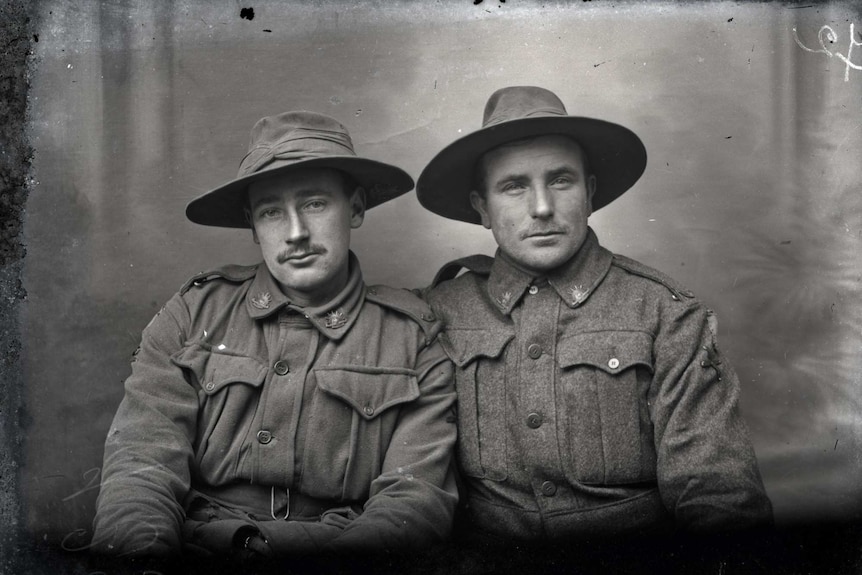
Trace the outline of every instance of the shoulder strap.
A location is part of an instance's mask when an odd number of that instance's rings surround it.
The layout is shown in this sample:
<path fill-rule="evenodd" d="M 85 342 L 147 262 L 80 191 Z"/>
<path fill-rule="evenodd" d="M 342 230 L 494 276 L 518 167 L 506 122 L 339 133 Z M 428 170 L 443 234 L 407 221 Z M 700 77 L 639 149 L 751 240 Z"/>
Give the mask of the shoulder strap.
<path fill-rule="evenodd" d="M 214 279 L 223 279 L 234 282 L 243 282 L 253 278 L 256 274 L 259 264 L 245 266 L 229 264 L 209 271 L 199 272 L 186 281 L 180 289 L 180 295 L 184 294 L 193 287 L 197 287 L 205 283 Z"/>
<path fill-rule="evenodd" d="M 442 326 L 428 304 L 410 290 L 381 285 L 374 285 L 367 288 L 365 296 L 367 300 L 404 314 L 420 325 L 428 342 L 433 341 Z"/>
<path fill-rule="evenodd" d="M 637 261 L 618 254 L 613 254 L 612 264 L 633 274 L 650 280 L 660 284 L 670 291 L 673 297 L 678 300 L 684 297 L 689 299 L 694 298 L 693 292 L 680 286 L 674 279 L 655 269 L 645 265 Z"/>

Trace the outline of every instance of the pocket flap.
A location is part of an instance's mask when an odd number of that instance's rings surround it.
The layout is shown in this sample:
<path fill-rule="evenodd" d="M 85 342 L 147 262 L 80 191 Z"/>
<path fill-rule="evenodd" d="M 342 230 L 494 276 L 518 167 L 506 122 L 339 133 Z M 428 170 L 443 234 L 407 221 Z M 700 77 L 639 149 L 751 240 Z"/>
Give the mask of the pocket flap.
<path fill-rule="evenodd" d="M 366 368 L 358 367 L 333 367 L 314 370 L 318 387 L 327 394 L 340 399 L 352 407 L 366 420 L 372 419 L 390 407 L 416 400 L 420 395 L 416 375 L 412 370 L 393 368 Z"/>
<path fill-rule="evenodd" d="M 205 393 L 212 395 L 231 383 L 241 383 L 257 387 L 262 385 L 268 369 L 267 365 L 255 358 L 246 356 L 217 352 L 209 346 L 198 344 L 192 344 L 182 349 L 172 356 L 172 362 L 176 365 L 190 370 L 196 376 L 201 387 Z"/>
<path fill-rule="evenodd" d="M 641 365 L 653 372 L 653 362 L 652 351 L 653 339 L 651 334 L 641 331 L 625 331 L 608 330 L 575 334 L 559 342 L 557 354 L 560 367 L 565 368 L 577 365 L 588 365 L 602 370 L 610 374 L 616 374 L 635 365 Z"/>
<path fill-rule="evenodd" d="M 442 345 L 447 354 L 458 367 L 463 367 L 478 357 L 497 358 L 505 347 L 514 337 L 514 333 L 509 332 L 483 329 L 458 329 L 448 328 L 440 337 Z"/>

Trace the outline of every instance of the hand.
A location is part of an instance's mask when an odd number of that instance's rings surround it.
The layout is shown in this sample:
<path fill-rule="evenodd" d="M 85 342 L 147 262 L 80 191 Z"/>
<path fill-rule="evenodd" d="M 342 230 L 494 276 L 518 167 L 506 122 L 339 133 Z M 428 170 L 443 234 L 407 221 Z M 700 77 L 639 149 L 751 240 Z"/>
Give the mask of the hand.
<path fill-rule="evenodd" d="M 248 562 L 252 563 L 260 560 L 274 557 L 274 553 L 267 540 L 259 531 L 251 529 L 244 529 L 237 533 L 234 539 L 234 554 L 244 563 Z"/>

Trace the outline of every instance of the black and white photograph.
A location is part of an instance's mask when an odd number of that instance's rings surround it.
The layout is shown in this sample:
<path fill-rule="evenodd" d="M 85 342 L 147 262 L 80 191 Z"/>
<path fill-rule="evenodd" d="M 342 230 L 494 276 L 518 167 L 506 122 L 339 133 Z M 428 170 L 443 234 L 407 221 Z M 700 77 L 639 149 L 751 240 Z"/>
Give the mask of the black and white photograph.
<path fill-rule="evenodd" d="M 862 12 L 854 2 L 660 2 L 593 0 L 215 0 L 3 0 L 2 271 L 2 573 L 232 573 L 860 573 L 862 558 Z"/>

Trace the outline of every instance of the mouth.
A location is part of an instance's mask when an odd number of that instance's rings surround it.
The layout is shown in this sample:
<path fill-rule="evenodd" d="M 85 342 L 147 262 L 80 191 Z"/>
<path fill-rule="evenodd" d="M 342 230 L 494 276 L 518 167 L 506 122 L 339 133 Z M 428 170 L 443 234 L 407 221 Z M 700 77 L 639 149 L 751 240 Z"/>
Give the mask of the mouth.
<path fill-rule="evenodd" d="M 542 230 L 540 231 L 530 232 L 524 235 L 525 239 L 546 239 L 565 234 L 560 230 Z"/>
<path fill-rule="evenodd" d="M 319 252 L 313 251 L 306 252 L 300 252 L 282 255 L 278 259 L 279 263 L 289 263 L 295 265 L 299 265 L 307 263 L 319 255 Z"/>

